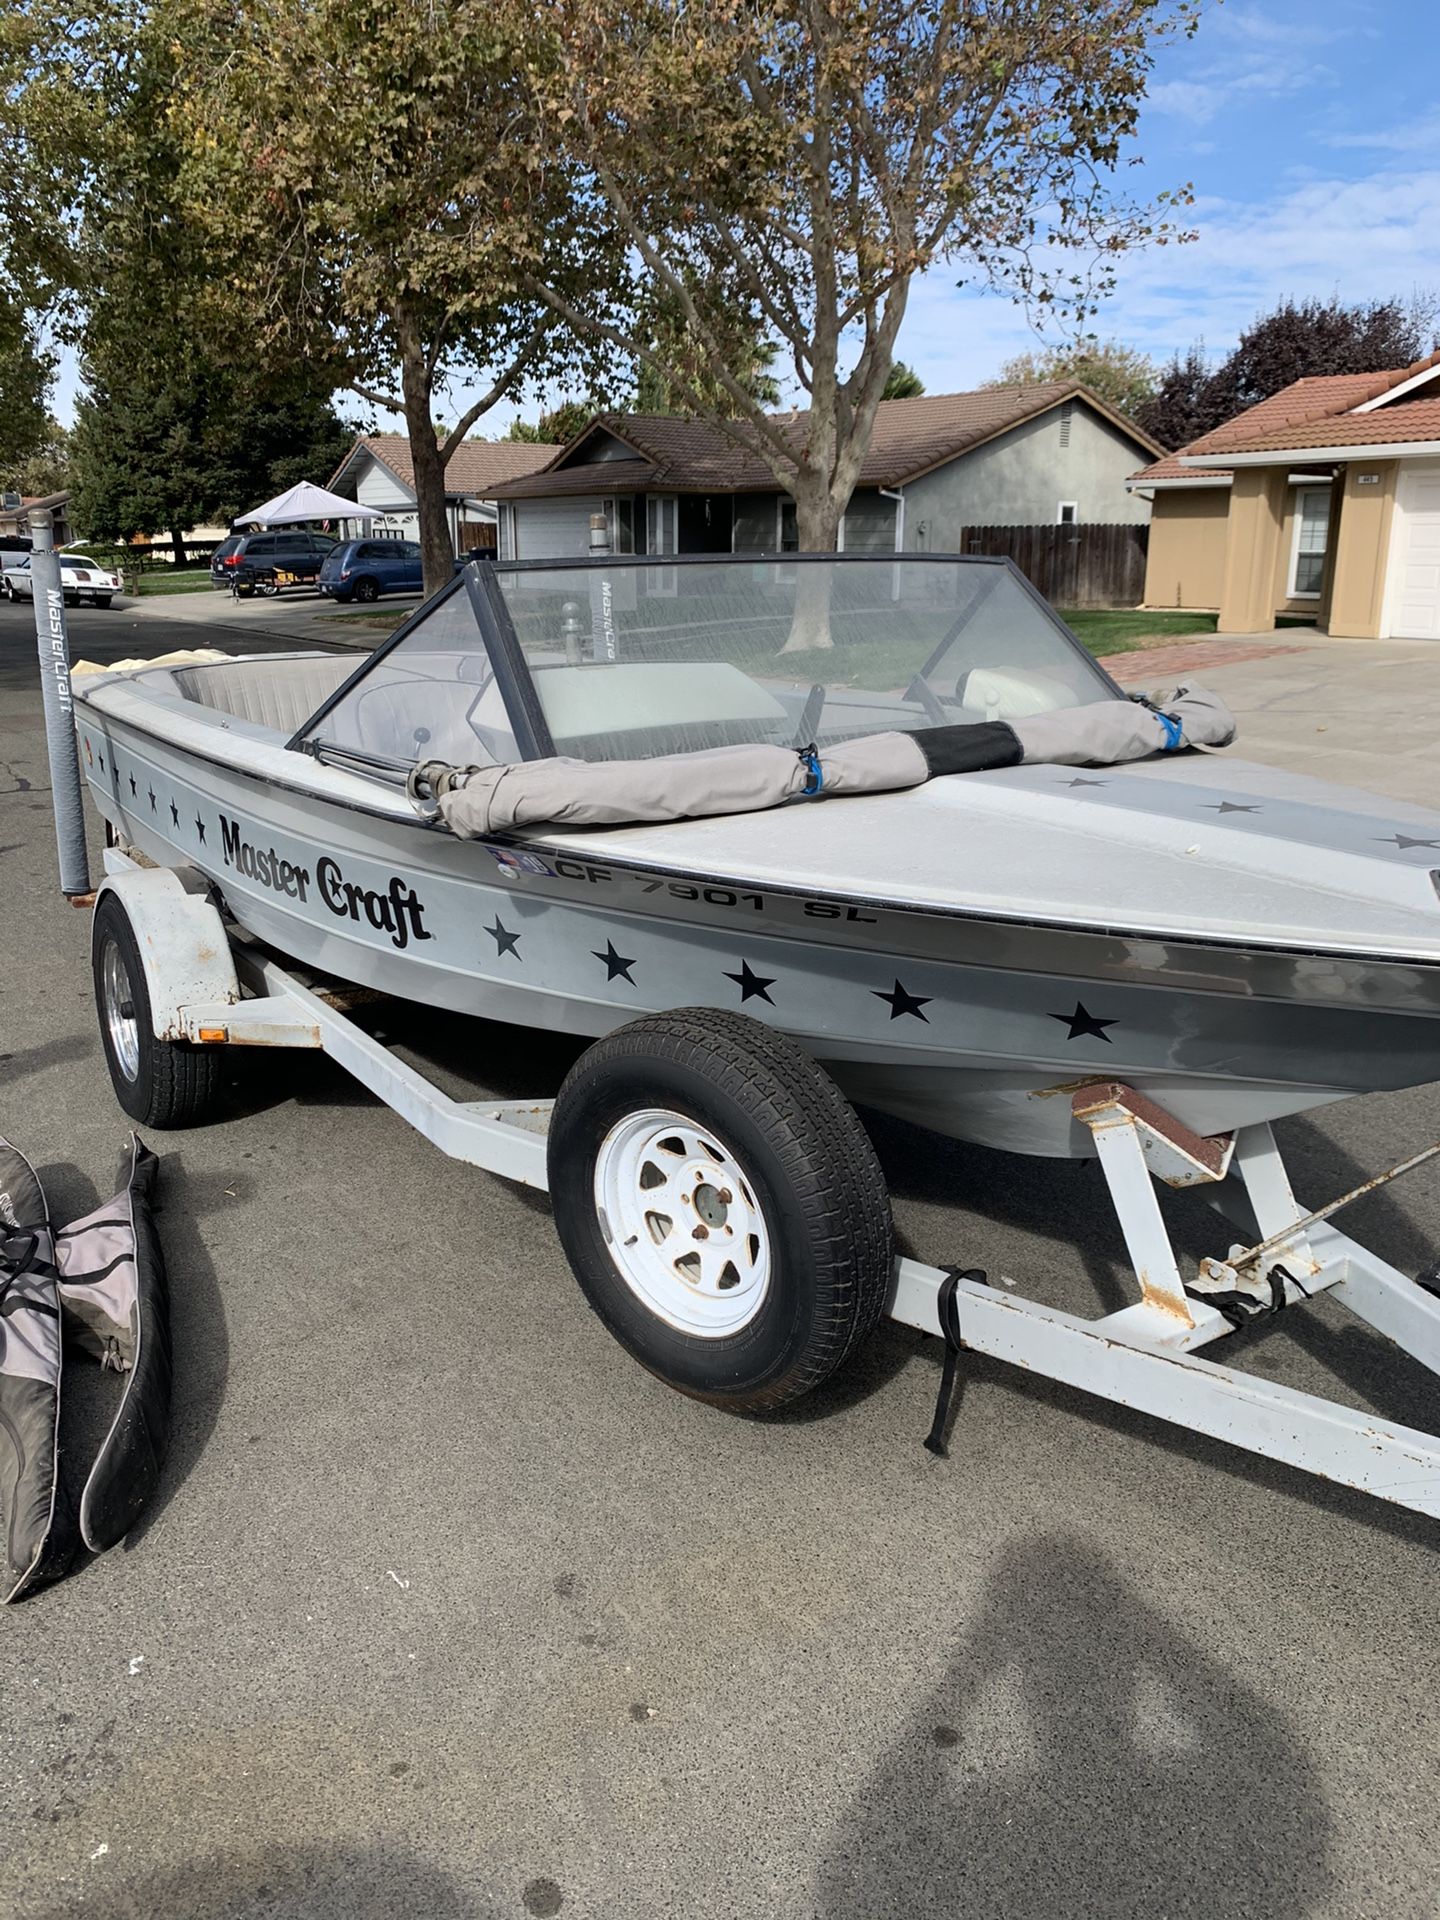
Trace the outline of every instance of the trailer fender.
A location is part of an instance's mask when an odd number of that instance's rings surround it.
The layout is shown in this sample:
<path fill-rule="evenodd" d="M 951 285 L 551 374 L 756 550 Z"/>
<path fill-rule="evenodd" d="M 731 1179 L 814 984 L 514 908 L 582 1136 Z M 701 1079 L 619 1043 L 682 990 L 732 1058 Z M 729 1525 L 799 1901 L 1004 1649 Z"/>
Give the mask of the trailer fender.
<path fill-rule="evenodd" d="M 96 902 L 111 894 L 123 907 L 132 927 L 143 964 L 155 1037 L 172 1042 L 188 1038 L 181 1011 L 189 1006 L 234 1004 L 240 1000 L 240 988 L 225 928 L 205 876 L 195 869 L 138 868 L 108 875 L 97 892 Z"/>

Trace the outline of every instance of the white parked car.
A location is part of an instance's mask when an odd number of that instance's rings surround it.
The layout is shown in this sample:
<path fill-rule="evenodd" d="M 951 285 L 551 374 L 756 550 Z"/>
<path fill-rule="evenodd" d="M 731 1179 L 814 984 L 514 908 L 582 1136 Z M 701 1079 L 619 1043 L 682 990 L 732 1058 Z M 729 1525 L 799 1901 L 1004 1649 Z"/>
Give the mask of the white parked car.
<path fill-rule="evenodd" d="M 114 594 L 121 590 L 121 577 L 86 556 L 69 552 L 60 554 L 62 594 L 68 605 L 91 599 L 97 607 L 108 607 Z M 12 601 L 34 598 L 30 556 L 26 553 L 4 568 L 3 581 L 6 597 Z"/>

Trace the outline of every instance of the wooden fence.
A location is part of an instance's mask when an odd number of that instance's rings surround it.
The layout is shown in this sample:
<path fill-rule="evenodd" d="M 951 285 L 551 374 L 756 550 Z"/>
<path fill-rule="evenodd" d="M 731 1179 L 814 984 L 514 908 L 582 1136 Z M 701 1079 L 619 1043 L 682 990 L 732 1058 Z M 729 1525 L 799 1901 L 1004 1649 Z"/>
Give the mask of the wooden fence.
<path fill-rule="evenodd" d="M 1143 599 L 1149 528 L 1146 524 L 1087 523 L 1078 525 L 1054 524 L 962 528 L 958 551 L 1010 557 L 1044 597 L 1058 608 L 1133 607 Z"/>

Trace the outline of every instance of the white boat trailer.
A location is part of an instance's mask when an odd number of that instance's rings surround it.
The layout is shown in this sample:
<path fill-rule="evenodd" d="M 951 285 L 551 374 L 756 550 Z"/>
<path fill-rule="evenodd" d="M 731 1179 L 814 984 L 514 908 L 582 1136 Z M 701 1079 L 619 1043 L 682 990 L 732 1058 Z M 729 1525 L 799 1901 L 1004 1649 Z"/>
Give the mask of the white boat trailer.
<path fill-rule="evenodd" d="M 1423 1513 L 1440 1516 L 1440 1439 L 1197 1356 L 1256 1315 L 1307 1304 L 1324 1291 L 1431 1370 L 1440 1373 L 1440 1297 L 1335 1229 L 1327 1218 L 1342 1205 L 1440 1155 L 1439 1143 L 1311 1214 L 1296 1201 L 1269 1125 L 1250 1126 L 1230 1137 L 1201 1139 L 1123 1084 L 1081 1086 L 1071 1097 L 1076 1115 L 1090 1127 L 1139 1286 L 1138 1302 L 1092 1321 L 1061 1312 L 969 1274 L 896 1258 L 888 1315 L 961 1351 L 977 1352 Z M 107 882 L 148 930 L 145 959 L 156 1033 L 192 1043 L 319 1048 L 450 1157 L 541 1190 L 547 1188 L 546 1135 L 552 1102 L 499 1103 L 451 1099 L 348 1017 L 345 994 L 317 991 L 244 942 L 188 940 L 198 912 L 218 919 L 206 895 L 186 890 L 174 870 L 142 868 L 118 847 L 106 852 Z M 1185 1281 L 1161 1213 L 1155 1184 L 1205 1186 L 1216 1209 L 1250 1237 Z"/>

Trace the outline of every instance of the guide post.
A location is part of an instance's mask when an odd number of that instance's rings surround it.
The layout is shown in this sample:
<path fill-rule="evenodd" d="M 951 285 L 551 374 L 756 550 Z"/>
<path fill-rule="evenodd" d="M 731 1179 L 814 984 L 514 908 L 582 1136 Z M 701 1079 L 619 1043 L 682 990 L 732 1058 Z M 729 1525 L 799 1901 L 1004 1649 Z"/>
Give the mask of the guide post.
<path fill-rule="evenodd" d="M 91 892 L 80 773 L 70 685 L 70 665 L 59 555 L 54 551 L 52 514 L 47 510 L 31 508 L 29 516 L 32 538 L 31 574 L 61 889 L 72 900 Z"/>

